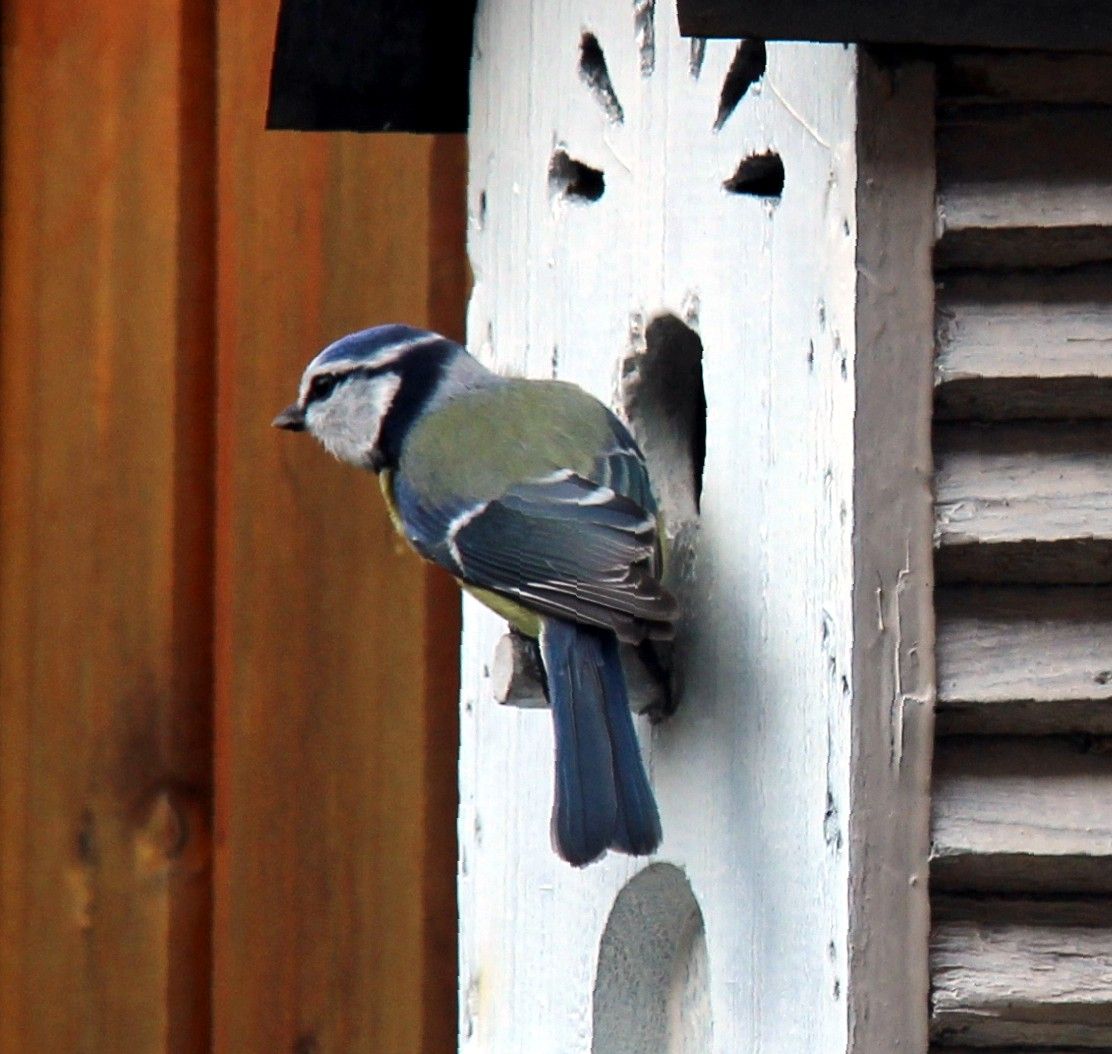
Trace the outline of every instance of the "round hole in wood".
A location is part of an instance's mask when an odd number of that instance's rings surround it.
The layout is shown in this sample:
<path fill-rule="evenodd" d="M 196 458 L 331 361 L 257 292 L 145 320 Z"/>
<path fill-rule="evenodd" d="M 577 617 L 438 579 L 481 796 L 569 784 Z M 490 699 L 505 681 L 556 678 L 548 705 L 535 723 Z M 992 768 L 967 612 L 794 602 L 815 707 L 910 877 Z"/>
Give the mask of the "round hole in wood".
<path fill-rule="evenodd" d="M 611 911 L 600 944 L 593 1000 L 593 1054 L 702 1054 L 711 1048 L 711 1019 L 708 960 L 703 917 L 686 875 L 674 865 L 659 862 L 638 873 L 620 892 Z"/>

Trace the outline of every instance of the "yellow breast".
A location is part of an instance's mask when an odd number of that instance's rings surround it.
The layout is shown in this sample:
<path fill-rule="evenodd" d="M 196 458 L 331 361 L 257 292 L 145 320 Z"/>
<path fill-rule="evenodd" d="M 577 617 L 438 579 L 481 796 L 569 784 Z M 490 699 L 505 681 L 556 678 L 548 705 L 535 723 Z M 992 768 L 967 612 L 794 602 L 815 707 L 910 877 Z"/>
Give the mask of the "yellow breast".
<path fill-rule="evenodd" d="M 540 637 L 540 617 L 519 603 L 492 591 L 471 585 L 457 578 L 457 581 L 462 588 L 512 625 L 520 632 L 529 637 Z M 408 541 L 398 510 L 394 492 L 393 470 L 385 469 L 379 473 L 379 481 L 391 522 L 400 535 Z"/>

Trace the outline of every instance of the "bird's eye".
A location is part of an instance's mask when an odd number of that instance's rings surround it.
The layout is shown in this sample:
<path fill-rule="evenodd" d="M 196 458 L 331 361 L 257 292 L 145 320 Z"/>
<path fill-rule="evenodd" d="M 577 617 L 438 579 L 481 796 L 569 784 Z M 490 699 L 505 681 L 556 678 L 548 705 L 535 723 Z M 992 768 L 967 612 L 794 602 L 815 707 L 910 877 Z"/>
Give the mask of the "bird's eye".
<path fill-rule="evenodd" d="M 338 383 L 339 379 L 335 374 L 322 374 L 315 377 L 310 385 L 308 393 L 308 401 L 320 400 L 326 398 L 335 388 Z"/>

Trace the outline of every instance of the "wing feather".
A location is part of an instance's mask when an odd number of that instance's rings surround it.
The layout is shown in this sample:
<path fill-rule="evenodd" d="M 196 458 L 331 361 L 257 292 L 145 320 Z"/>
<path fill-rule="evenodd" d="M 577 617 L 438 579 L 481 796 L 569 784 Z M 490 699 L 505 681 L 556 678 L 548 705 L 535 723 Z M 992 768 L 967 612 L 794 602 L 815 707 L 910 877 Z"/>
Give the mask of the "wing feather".
<path fill-rule="evenodd" d="M 612 629 L 624 640 L 669 635 L 676 612 L 675 600 L 660 585 L 654 573 L 657 548 L 655 519 L 634 501 L 572 473 L 562 473 L 546 479 L 526 482 L 509 489 L 505 495 L 454 521 L 447 541 L 461 577 L 472 584 L 508 595 L 540 612 Z"/>

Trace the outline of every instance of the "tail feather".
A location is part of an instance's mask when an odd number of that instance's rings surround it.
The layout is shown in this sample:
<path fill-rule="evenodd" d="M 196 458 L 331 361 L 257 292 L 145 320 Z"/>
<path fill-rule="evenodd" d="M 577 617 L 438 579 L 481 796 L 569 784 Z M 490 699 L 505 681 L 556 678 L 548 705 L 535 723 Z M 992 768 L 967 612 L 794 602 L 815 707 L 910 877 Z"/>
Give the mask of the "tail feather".
<path fill-rule="evenodd" d="M 658 812 L 641 758 L 630 712 L 616 636 L 611 632 L 552 618 L 544 619 L 540 642 L 554 720 L 556 752 L 556 779 L 552 834 L 559 854 L 577 867 L 597 859 L 609 846 L 634 855 L 653 852 L 661 838 Z"/>
<path fill-rule="evenodd" d="M 604 695 L 618 805 L 618 821 L 611 846 L 632 855 L 645 855 L 655 851 L 661 841 L 662 833 L 657 805 L 644 767 L 629 705 L 627 689 L 617 639 L 611 633 L 602 637 Z"/>

